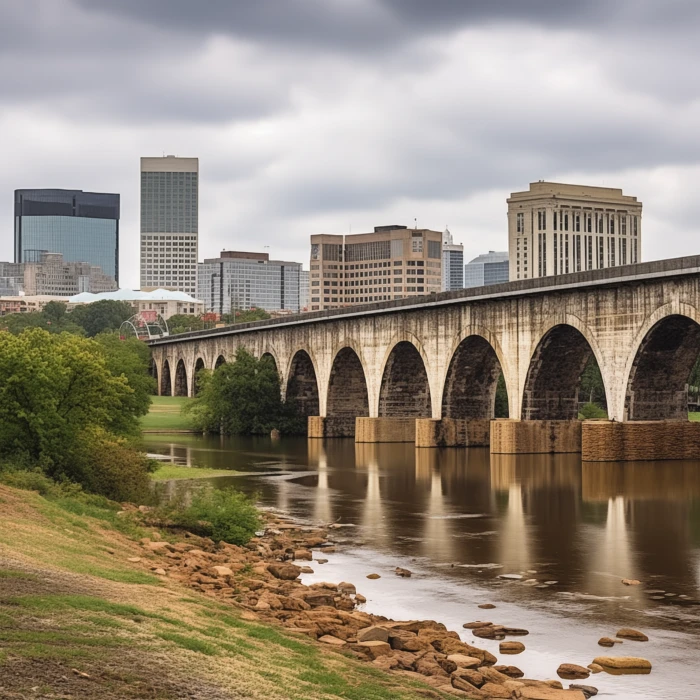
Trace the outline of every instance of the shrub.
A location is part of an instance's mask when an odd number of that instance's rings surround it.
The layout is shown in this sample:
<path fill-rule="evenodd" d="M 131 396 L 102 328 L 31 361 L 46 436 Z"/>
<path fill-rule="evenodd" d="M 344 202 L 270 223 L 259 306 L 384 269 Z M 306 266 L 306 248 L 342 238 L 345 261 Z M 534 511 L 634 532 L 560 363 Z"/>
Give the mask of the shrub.
<path fill-rule="evenodd" d="M 607 419 L 607 414 L 606 410 L 598 405 L 599 404 L 588 402 L 579 410 L 579 419 Z"/>
<path fill-rule="evenodd" d="M 193 494 L 189 506 L 176 502 L 165 508 L 164 515 L 178 525 L 198 534 L 209 536 L 218 541 L 222 540 L 229 543 L 240 545 L 247 543 L 261 524 L 260 517 L 253 501 L 244 494 L 231 488 L 223 489 L 215 489 L 211 487 L 204 487 Z"/>

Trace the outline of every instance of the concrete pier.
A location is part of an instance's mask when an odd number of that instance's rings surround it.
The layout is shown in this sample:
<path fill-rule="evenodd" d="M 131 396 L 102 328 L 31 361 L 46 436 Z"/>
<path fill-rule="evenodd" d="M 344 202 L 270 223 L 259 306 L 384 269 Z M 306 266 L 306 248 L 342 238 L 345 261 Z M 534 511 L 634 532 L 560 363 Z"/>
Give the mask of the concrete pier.
<path fill-rule="evenodd" d="M 584 421 L 582 427 L 582 460 L 595 462 L 612 461 L 691 460 L 700 458 L 700 423 L 687 421 L 634 421 L 624 422 L 602 421 Z"/>
<path fill-rule="evenodd" d="M 355 427 L 355 442 L 360 443 L 414 442 L 416 434 L 416 418 L 381 418 L 357 417 Z"/>
<path fill-rule="evenodd" d="M 339 416 L 341 417 L 308 416 L 307 435 L 310 438 L 324 438 L 355 437 L 355 425 L 356 421 L 355 417 Z"/>
<path fill-rule="evenodd" d="M 421 418 L 416 420 L 415 433 L 415 447 L 451 447 L 490 446 L 490 419 L 454 419 L 450 418 L 436 419 Z"/>
<path fill-rule="evenodd" d="M 581 421 L 575 420 L 527 420 L 499 419 L 491 422 L 491 453 L 498 454 L 557 453 L 574 453 L 581 452 Z"/>

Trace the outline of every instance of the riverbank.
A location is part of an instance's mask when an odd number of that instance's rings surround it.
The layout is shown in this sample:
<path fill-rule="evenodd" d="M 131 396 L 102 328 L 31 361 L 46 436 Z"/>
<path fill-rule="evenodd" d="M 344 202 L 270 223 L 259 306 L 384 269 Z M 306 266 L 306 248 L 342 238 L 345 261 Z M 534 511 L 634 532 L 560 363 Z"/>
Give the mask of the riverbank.
<path fill-rule="evenodd" d="M 64 697 L 109 700 L 128 698 L 187 698 L 214 700 L 244 697 L 264 700 L 353 698 L 357 700 L 379 700 L 448 697 L 409 678 L 392 677 L 342 654 L 333 654 L 301 632 L 292 633 L 231 602 L 193 589 L 172 577 L 154 571 L 173 560 L 171 551 L 146 553 L 137 540 L 144 537 L 156 542 L 177 539 L 138 523 L 138 518 L 69 498 L 50 500 L 36 493 L 0 486 L 0 696 L 6 699 Z M 194 537 L 188 547 L 214 546 Z"/>
<path fill-rule="evenodd" d="M 148 413 L 140 419 L 141 428 L 144 433 L 168 433 L 197 432 L 192 428 L 191 419 L 181 411 L 191 399 L 184 397 L 160 396 L 152 396 Z"/>

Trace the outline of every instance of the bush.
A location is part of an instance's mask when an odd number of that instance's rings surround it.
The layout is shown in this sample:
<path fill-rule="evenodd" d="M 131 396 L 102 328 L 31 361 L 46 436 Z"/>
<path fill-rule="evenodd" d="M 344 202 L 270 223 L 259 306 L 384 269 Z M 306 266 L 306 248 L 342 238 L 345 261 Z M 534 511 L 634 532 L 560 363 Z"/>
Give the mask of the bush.
<path fill-rule="evenodd" d="M 579 410 L 579 419 L 607 419 L 607 414 L 606 410 L 598 405 L 599 404 L 588 402 Z"/>
<path fill-rule="evenodd" d="M 217 541 L 221 540 L 233 544 L 242 545 L 248 542 L 261 525 L 260 517 L 253 501 L 244 494 L 233 489 L 215 489 L 211 487 L 204 487 L 193 494 L 189 506 L 177 501 L 161 510 L 164 517 L 170 520 L 175 524 L 198 534 L 211 537 Z"/>

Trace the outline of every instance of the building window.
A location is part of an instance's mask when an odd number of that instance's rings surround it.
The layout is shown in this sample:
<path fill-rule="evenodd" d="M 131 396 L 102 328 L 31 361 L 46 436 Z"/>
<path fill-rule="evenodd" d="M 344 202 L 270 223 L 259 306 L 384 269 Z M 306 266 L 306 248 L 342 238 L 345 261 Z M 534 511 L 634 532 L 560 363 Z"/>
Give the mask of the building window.
<path fill-rule="evenodd" d="M 516 233 L 524 233 L 524 212 L 520 212 L 516 214 Z"/>

